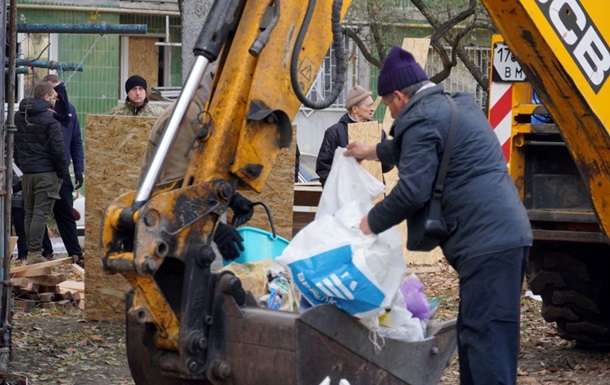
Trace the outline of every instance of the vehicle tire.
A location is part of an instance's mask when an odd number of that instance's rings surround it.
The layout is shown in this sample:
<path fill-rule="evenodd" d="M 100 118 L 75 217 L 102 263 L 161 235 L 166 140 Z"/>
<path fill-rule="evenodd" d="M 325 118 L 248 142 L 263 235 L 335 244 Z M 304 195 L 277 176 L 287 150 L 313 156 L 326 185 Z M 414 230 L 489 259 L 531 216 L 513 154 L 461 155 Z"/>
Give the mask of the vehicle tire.
<path fill-rule="evenodd" d="M 207 385 L 209 382 L 203 381 L 186 380 L 163 375 L 162 371 L 152 365 L 151 360 L 151 350 L 146 346 L 145 341 L 152 341 L 152 336 L 155 326 L 148 324 L 143 325 L 134 320 L 130 320 L 130 317 L 126 317 L 126 350 L 129 367 L 135 384 L 138 385 Z M 134 294 L 133 290 L 129 290 L 126 294 L 126 310 L 130 308 L 133 301 Z"/>
<path fill-rule="evenodd" d="M 556 322 L 558 335 L 566 340 L 574 340 L 579 347 L 605 350 L 610 349 L 610 244 L 588 244 L 568 242 L 535 242 L 530 253 L 530 261 L 531 275 L 529 279 L 530 289 L 543 298 L 542 315 L 547 322 Z"/>

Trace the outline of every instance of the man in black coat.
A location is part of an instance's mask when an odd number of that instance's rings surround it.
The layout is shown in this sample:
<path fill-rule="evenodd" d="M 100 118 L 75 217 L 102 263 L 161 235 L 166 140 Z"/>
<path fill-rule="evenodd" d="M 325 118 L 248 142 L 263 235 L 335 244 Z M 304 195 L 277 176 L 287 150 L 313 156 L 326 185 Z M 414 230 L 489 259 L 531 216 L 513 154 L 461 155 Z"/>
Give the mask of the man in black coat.
<path fill-rule="evenodd" d="M 455 229 L 440 245 L 446 258 L 458 273 L 460 282 L 460 299 L 457 329 L 460 378 L 461 385 L 486 384 L 515 384 L 519 348 L 520 296 L 527 258 L 533 237 L 526 211 L 508 171 L 499 142 L 480 107 L 470 95 L 458 94 L 452 96 L 457 106 L 457 130 L 450 158 L 441 202 L 443 214 L 446 220 L 457 224 Z M 431 83 L 426 74 L 410 53 L 395 46 L 386 58 L 379 75 L 378 92 L 395 120 L 390 132 L 393 139 L 374 146 L 361 143 L 348 144 L 346 155 L 362 159 L 393 159 L 398 165 L 399 181 L 387 197 L 376 205 L 361 221 L 360 228 L 365 234 L 380 233 L 405 220 L 409 221 L 431 198 L 433 186 L 446 145 L 451 112 L 451 106 L 442 86 Z"/>
<path fill-rule="evenodd" d="M 35 86 L 34 97 L 21 100 L 19 111 L 15 113 L 15 122 L 17 129 L 14 141 L 14 160 L 23 173 L 22 180 L 25 216 L 25 229 L 28 242 L 28 263 L 37 263 L 46 261 L 42 254 L 42 241 L 47 221 L 52 211 L 55 200 L 60 198 L 58 193 L 64 178 L 68 173 L 66 162 L 61 124 L 53 117 L 54 112 L 53 108 L 58 96 L 52 84 L 47 82 L 43 82 Z"/>
<path fill-rule="evenodd" d="M 67 251 L 68 255 L 72 257 L 79 266 L 84 267 L 84 259 L 82 250 L 79 243 L 76 221 L 73 208 L 73 192 L 81 187 L 83 183 L 84 163 L 84 154 L 81 135 L 81 131 L 75 107 L 70 103 L 64 84 L 57 75 L 50 74 L 44 77 L 42 81 L 51 83 L 58 94 L 58 99 L 54 109 L 55 113 L 53 117 L 61 123 L 64 143 L 67 168 L 72 162 L 74 171 L 74 185 L 69 174 L 65 174 L 59 193 L 61 199 L 56 202 L 53 208 L 54 215 L 60 235 Z M 52 257 L 52 251 L 50 256 L 45 253 L 47 258 Z"/>
<path fill-rule="evenodd" d="M 374 111 L 374 103 L 370 92 L 357 85 L 350 89 L 346 97 L 345 106 L 348 112 L 342 116 L 338 122 L 330 127 L 326 130 L 324 136 L 316 161 L 316 173 L 319 177 L 320 183 L 324 186 L 330 172 L 332 166 L 335 150 L 339 147 L 346 148 L 349 139 L 348 132 L 348 124 L 371 121 Z M 395 164 L 382 162 L 382 173 L 390 171 Z M 381 140 L 386 140 L 386 133 L 381 129 Z"/>

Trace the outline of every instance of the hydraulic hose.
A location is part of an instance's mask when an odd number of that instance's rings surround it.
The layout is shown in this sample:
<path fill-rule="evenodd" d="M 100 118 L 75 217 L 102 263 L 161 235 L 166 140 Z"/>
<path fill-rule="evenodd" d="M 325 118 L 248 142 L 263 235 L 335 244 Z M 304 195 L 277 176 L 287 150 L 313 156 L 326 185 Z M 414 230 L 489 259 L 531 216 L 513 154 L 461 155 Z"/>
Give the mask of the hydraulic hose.
<path fill-rule="evenodd" d="M 299 54 L 301 50 L 305 34 L 306 34 L 315 6 L 315 0 L 309 0 L 308 7 L 302 24 L 298 34 L 292 54 L 290 74 L 292 87 L 297 97 L 306 107 L 318 110 L 329 107 L 337 98 L 343 89 L 345 82 L 345 75 L 346 71 L 345 56 L 340 22 L 341 16 L 342 0 L 334 0 L 332 7 L 332 13 L 331 17 L 333 37 L 333 45 L 336 61 L 336 74 L 330 94 L 325 97 L 324 100 L 314 101 L 308 99 L 299 86 L 297 74 Z"/>

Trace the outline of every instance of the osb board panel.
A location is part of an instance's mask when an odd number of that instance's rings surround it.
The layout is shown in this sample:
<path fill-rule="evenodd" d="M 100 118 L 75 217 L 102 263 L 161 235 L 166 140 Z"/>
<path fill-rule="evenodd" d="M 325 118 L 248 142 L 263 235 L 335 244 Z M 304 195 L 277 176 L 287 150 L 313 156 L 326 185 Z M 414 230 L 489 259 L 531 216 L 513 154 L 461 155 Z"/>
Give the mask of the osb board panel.
<path fill-rule="evenodd" d="M 101 115 L 88 115 L 86 123 L 86 143 L 87 149 L 86 168 L 87 172 L 86 195 L 86 221 L 85 254 L 94 257 L 88 259 L 86 279 L 86 293 L 87 299 L 86 318 L 90 320 L 122 320 L 124 316 L 124 293 L 130 287 L 121 275 L 109 275 L 103 271 L 100 262 L 99 237 L 103 211 L 110 202 L 122 194 L 135 189 L 140 167 L 150 131 L 157 118 Z M 295 149 L 294 140 L 291 147 L 283 150 L 277 159 L 276 164 L 263 192 L 259 195 L 251 191 L 243 191 L 243 194 L 253 201 L 264 201 L 271 209 L 277 234 L 290 240 L 292 232 L 292 214 Z M 269 230 L 270 228 L 264 208 L 256 207 L 254 216 L 247 225 Z"/>
<path fill-rule="evenodd" d="M 361 142 L 371 144 L 379 143 L 381 139 L 381 127 L 377 121 L 373 121 L 369 122 L 353 123 L 348 125 L 348 142 Z M 360 165 L 379 180 L 382 181 L 382 171 L 380 162 L 376 161 L 363 160 Z"/>
<path fill-rule="evenodd" d="M 402 48 L 408 51 L 413 54 L 415 60 L 423 67 L 424 69 L 427 61 L 430 43 L 431 38 L 404 38 L 403 41 Z"/>
<path fill-rule="evenodd" d="M 155 44 L 158 40 L 157 38 L 141 37 L 129 37 L 129 68 L 128 70 L 129 76 L 136 74 L 142 76 L 147 82 L 149 92 L 151 88 L 158 85 L 158 58 L 159 48 Z"/>
<path fill-rule="evenodd" d="M 260 194 L 250 190 L 246 191 L 240 191 L 244 196 L 254 202 L 265 202 L 271 211 L 276 234 L 289 240 L 292 238 L 292 229 L 294 190 L 294 179 L 296 148 L 296 130 L 293 126 L 293 140 L 289 148 L 282 149 L 280 154 L 267 181 L 263 190 Z M 267 215 L 263 207 L 256 206 L 252 219 L 245 225 L 271 231 Z"/>
<path fill-rule="evenodd" d="M 440 248 L 436 248 L 430 252 L 413 252 L 406 249 L 407 229 L 406 221 L 402 221 L 398 226 L 403 240 L 403 250 L 407 263 L 414 265 L 431 265 L 443 259 L 444 257 Z M 417 62 L 424 68 L 427 60 L 430 40 L 429 38 L 404 38 L 402 48 L 412 53 Z M 396 168 L 384 175 L 386 182 L 386 195 L 395 186 L 398 180 L 398 172 Z M 384 119 L 382 124 L 384 128 L 388 133 L 394 120 L 391 116 L 389 109 L 386 108 Z"/>
<path fill-rule="evenodd" d="M 102 270 L 99 245 L 101 225 L 103 213 L 109 203 L 124 193 L 135 189 L 141 163 L 150 132 L 156 117 L 111 116 L 107 115 L 88 115 L 86 119 L 86 129 L 85 136 L 87 152 L 86 161 L 86 216 L 85 255 L 88 255 L 85 283 L 87 301 L 85 315 L 87 320 L 124 320 L 124 295 L 129 286 L 121 274 L 109 275 Z"/>

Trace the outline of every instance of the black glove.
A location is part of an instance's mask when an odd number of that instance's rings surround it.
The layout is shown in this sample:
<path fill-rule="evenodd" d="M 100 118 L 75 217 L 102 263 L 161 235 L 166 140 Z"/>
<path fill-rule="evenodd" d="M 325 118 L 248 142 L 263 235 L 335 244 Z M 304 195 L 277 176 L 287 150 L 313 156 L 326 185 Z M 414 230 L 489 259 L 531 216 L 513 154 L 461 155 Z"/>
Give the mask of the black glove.
<path fill-rule="evenodd" d="M 252 202 L 240 194 L 236 193 L 229 202 L 229 206 L 233 211 L 234 215 L 232 221 L 232 226 L 237 227 L 245 223 L 251 219 L 253 215 L 253 209 Z"/>
<path fill-rule="evenodd" d="M 214 240 L 222 256 L 226 260 L 233 260 L 239 257 L 240 253 L 244 250 L 243 239 L 234 227 L 232 227 L 223 223 L 219 223 L 219 224 L 214 235 Z"/>
<path fill-rule="evenodd" d="M 75 177 L 75 182 L 74 189 L 77 190 L 81 187 L 82 187 L 83 183 L 83 176 L 78 174 L 76 174 Z"/>

